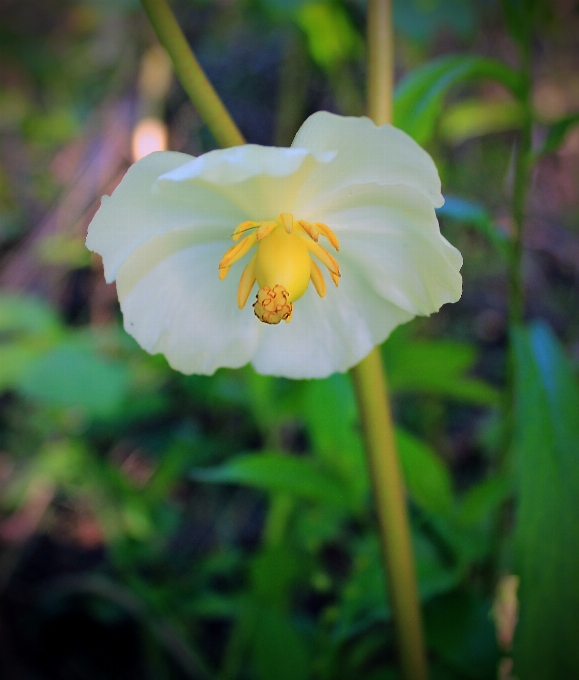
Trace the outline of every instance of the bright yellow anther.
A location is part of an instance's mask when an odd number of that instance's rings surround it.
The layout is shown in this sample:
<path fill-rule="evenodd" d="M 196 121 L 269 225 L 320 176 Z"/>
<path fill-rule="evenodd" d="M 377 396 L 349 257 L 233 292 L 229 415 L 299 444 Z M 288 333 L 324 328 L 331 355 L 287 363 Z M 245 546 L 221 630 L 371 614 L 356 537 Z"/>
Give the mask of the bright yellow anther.
<path fill-rule="evenodd" d="M 240 242 L 228 250 L 223 257 L 219 265 L 220 270 L 231 265 L 235 262 L 242 258 L 249 251 L 256 241 L 256 236 L 254 232 Z"/>
<path fill-rule="evenodd" d="M 311 280 L 320 298 L 323 298 L 326 294 L 326 287 L 324 279 L 322 273 L 316 264 L 311 258 L 310 262 L 311 270 L 310 274 Z"/>
<path fill-rule="evenodd" d="M 256 254 L 254 254 L 252 258 L 243 271 L 239 284 L 237 298 L 237 302 L 240 309 L 244 307 L 250 294 L 257 277 L 255 273 L 256 267 Z"/>
<path fill-rule="evenodd" d="M 303 220 L 299 220 L 298 223 L 309 236 L 316 242 L 318 241 L 319 237 L 319 232 L 317 228 L 313 225 Z"/>
<path fill-rule="evenodd" d="M 323 263 L 330 271 L 332 273 L 339 277 L 341 275 L 337 261 L 320 245 L 310 240 L 304 239 L 307 249 Z"/>
<path fill-rule="evenodd" d="M 336 287 L 338 287 L 339 283 L 339 277 L 335 274 L 332 272 L 330 272 L 330 275 Z"/>
<path fill-rule="evenodd" d="M 233 232 L 232 239 L 235 241 L 239 240 L 246 232 L 256 227 L 259 223 L 252 221 L 245 221 L 237 226 Z"/>
<path fill-rule="evenodd" d="M 334 232 L 326 225 L 322 223 L 316 222 L 312 225 L 317 228 L 321 234 L 325 236 L 334 248 L 339 252 L 339 242 Z"/>
<path fill-rule="evenodd" d="M 279 217 L 282 224 L 287 234 L 291 234 L 293 227 L 294 220 L 292 213 L 282 213 Z"/>
<path fill-rule="evenodd" d="M 264 238 L 270 234 L 277 225 L 276 221 L 271 221 L 269 222 L 261 222 L 256 232 L 256 237 L 258 241 Z"/>
<path fill-rule="evenodd" d="M 220 268 L 219 271 L 219 276 L 220 280 L 224 280 L 229 272 L 230 268 L 229 266 L 225 266 L 227 267 Z"/>

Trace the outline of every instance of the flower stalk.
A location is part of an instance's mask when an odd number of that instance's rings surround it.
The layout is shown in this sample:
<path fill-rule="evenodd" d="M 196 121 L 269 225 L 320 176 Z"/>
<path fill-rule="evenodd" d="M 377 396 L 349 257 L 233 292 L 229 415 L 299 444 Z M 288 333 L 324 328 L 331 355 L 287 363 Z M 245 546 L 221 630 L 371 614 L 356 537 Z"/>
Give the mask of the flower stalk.
<path fill-rule="evenodd" d="M 380 352 L 376 348 L 351 371 L 357 397 L 377 509 L 383 558 L 398 639 L 403 680 L 427 680 L 427 669 L 423 640 L 418 597 L 404 488 L 395 446 L 394 431 L 387 393 L 387 387 Z M 244 139 L 200 67 L 170 9 L 166 0 L 141 0 L 160 41 L 170 56 L 177 74 L 184 88 L 219 144 L 224 147 L 244 144 Z M 393 61 L 391 12 L 390 0 L 370 0 L 368 20 L 369 66 L 369 114 L 378 125 L 390 122 L 392 105 Z"/>
<path fill-rule="evenodd" d="M 400 663 L 404 680 L 425 680 L 428 676 L 416 577 L 403 480 L 396 450 L 393 422 L 389 403 L 386 378 L 379 348 L 374 348 L 370 354 L 351 370 L 357 396 L 378 518 L 382 553 L 398 642 Z M 368 114 L 379 125 L 392 122 L 393 63 L 394 55 L 390 0 L 369 0 L 367 22 L 368 68 Z"/>
<path fill-rule="evenodd" d="M 221 148 L 245 144 L 245 140 L 195 57 L 175 17 L 166 0 L 141 0 L 142 5 L 155 31 L 160 42 L 170 57 L 177 76 L 186 92 Z"/>

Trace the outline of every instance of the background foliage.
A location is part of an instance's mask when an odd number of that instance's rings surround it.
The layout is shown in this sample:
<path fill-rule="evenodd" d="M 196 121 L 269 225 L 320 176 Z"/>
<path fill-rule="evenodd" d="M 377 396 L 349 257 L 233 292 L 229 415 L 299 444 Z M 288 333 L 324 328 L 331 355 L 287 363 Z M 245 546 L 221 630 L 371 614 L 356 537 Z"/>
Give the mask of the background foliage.
<path fill-rule="evenodd" d="M 198 155 L 216 144 L 163 63 L 145 17 L 134 0 L 6 0 L 0 30 L 0 517 L 0 661 L 3 678 L 43 679 L 168 679 L 347 680 L 397 677 L 391 614 L 382 574 L 355 403 L 348 375 L 301 382 L 263 378 L 249 368 L 190 378 L 170 371 L 163 358 L 146 355 L 122 329 L 114 289 L 103 282 L 101 263 L 83 248 L 86 227 L 104 193 L 110 193 L 131 162 L 131 135 L 138 121 L 149 115 L 167 122 L 170 148 Z M 439 166 L 446 202 L 439 214 L 443 232 L 464 254 L 464 294 L 460 303 L 398 329 L 383 347 L 398 427 L 397 438 L 409 496 L 415 553 L 433 678 L 478 680 L 509 677 L 511 654 L 519 680 L 578 677 L 579 618 L 579 393 L 578 389 L 579 157 L 577 49 L 578 9 L 573 3 L 399 1 L 394 3 L 397 59 L 396 123 L 429 149 Z M 234 2 L 178 1 L 174 10 L 204 66 L 249 142 L 287 144 L 305 117 L 319 108 L 357 116 L 364 111 L 364 3 L 360 0 L 246 0 Z M 530 96 L 534 126 L 523 266 L 527 324 L 508 325 L 508 280 L 516 143 L 529 105 L 529 83 L 519 67 L 531 30 L 533 66 Z M 513 642 L 514 574 L 520 576 L 520 617 Z"/>

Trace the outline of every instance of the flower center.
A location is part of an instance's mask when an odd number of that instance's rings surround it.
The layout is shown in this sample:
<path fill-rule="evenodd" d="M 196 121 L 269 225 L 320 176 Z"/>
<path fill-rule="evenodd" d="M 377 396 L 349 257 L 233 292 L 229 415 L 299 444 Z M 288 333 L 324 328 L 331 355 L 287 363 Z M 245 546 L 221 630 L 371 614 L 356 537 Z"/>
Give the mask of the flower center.
<path fill-rule="evenodd" d="M 310 255 L 313 255 L 326 266 L 337 287 L 340 275 L 339 265 L 329 252 L 318 243 L 320 235 L 324 236 L 337 251 L 340 245 L 334 233 L 327 225 L 317 222 L 311 224 L 303 220 L 295 220 L 291 213 L 283 213 L 275 220 L 257 222 L 251 221 L 244 222 L 237 226 L 232 236 L 233 240 L 240 241 L 226 252 L 219 265 L 220 280 L 225 279 L 231 266 L 257 245 L 256 251 L 242 273 L 238 290 L 237 300 L 240 310 L 244 307 L 256 281 L 260 287 L 256 301 L 253 306 L 256 316 L 262 321 L 269 324 L 278 324 L 281 320 L 290 321 L 293 311 L 293 303 L 304 295 L 311 280 L 319 296 L 324 297 L 326 293 L 326 285 L 321 271 Z"/>

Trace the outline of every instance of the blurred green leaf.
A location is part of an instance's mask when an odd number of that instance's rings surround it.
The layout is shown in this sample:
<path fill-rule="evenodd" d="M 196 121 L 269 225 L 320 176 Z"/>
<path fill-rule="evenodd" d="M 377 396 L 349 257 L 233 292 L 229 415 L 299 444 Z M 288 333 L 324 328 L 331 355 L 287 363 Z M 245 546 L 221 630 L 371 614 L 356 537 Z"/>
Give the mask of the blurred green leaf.
<path fill-rule="evenodd" d="M 519 103 L 511 100 L 501 101 L 488 101 L 477 99 L 469 99 L 457 103 L 442 114 L 440 124 L 441 133 L 444 138 L 452 143 L 458 144 L 475 137 L 488 134 L 519 129 L 522 118 L 522 110 Z"/>
<path fill-rule="evenodd" d="M 436 598 L 426 605 L 424 609 L 425 629 L 428 646 L 445 662 L 445 667 L 457 671 L 461 680 L 494 680 L 497 676 L 497 668 L 499 656 L 494 627 L 490 614 L 491 602 L 471 592 L 465 591 L 455 591 Z"/>
<path fill-rule="evenodd" d="M 399 427 L 396 432 L 396 440 L 401 464 L 410 495 L 415 502 L 426 510 L 436 513 L 446 514 L 453 508 L 452 481 L 448 470 L 432 448 L 422 441 Z"/>
<path fill-rule="evenodd" d="M 433 135 L 436 123 L 441 115 L 446 94 L 453 85 L 470 80 L 487 79 L 494 80 L 504 85 L 516 98 L 520 90 L 519 76 L 513 69 L 496 60 L 474 56 L 450 55 L 435 59 L 416 69 L 406 76 L 395 89 L 394 124 L 409 134 L 421 144 L 427 143 Z"/>
<path fill-rule="evenodd" d="M 574 126 L 579 125 L 579 112 L 565 117 L 556 122 L 551 124 L 548 129 L 547 135 L 538 155 L 548 154 L 557 151 L 563 143 L 567 134 Z"/>
<path fill-rule="evenodd" d="M 515 675 L 530 680 L 579 677 L 579 537 L 579 388 L 563 351 L 551 330 L 544 323 L 536 323 L 528 329 L 514 329 L 513 341 L 516 382 L 516 485 L 518 506 L 515 539 L 516 572 L 520 577 L 520 613 L 514 644 Z"/>
<path fill-rule="evenodd" d="M 384 346 L 384 352 L 390 385 L 394 392 L 414 392 L 448 397 L 463 402 L 487 405 L 496 405 L 499 400 L 499 392 L 484 381 L 463 375 L 472 368 L 477 358 L 477 352 L 473 345 L 454 341 L 432 340 L 408 340 L 406 330 L 403 328 L 394 332 Z"/>
<path fill-rule="evenodd" d="M 256 612 L 251 640 L 253 659 L 258 679 L 263 680 L 306 680 L 311 677 L 310 656 L 309 650 L 304 638 L 292 623 L 287 614 L 266 605 L 260 606 Z"/>
<path fill-rule="evenodd" d="M 20 294 L 9 294 L 5 293 L 0 296 L 0 333 L 22 333 L 50 335 L 58 333 L 60 326 L 56 313 L 50 308 L 48 304 L 38 299 Z"/>
<path fill-rule="evenodd" d="M 103 359 L 94 353 L 72 345 L 61 345 L 38 357 L 33 361 L 19 381 L 18 388 L 25 396 L 52 406 L 81 408 L 90 416 L 109 416 L 119 409 L 128 392 L 129 386 L 129 375 L 127 367 L 121 362 Z"/>
<path fill-rule="evenodd" d="M 193 474 L 194 479 L 205 482 L 239 484 L 253 486 L 269 492 L 284 492 L 313 501 L 332 504 L 341 507 L 349 507 L 351 503 L 348 491 L 335 476 L 319 467 L 310 459 L 293 457 L 285 455 L 263 452 L 265 453 L 241 455 L 218 467 L 196 470 Z"/>
<path fill-rule="evenodd" d="M 351 490 L 352 496 L 360 507 L 366 501 L 368 490 L 368 477 L 365 456 L 359 428 L 357 407 L 351 383 L 347 375 L 336 374 L 325 380 L 308 381 L 304 386 L 304 393 L 301 397 L 299 405 L 308 428 L 316 455 L 322 458 L 329 469 L 332 469 Z"/>
<path fill-rule="evenodd" d="M 321 67 L 325 69 L 330 69 L 336 65 L 349 59 L 361 52 L 362 41 L 343 7 L 333 2 L 310 2 L 299 5 L 296 12 L 296 21 L 306 35 L 309 51 L 314 61 Z"/>
<path fill-rule="evenodd" d="M 479 232 L 488 242 L 492 244 L 501 255 L 506 258 L 508 255 L 510 246 L 508 238 L 497 229 L 491 216 L 484 207 L 477 203 L 460 197 L 452 196 L 445 196 L 445 202 L 443 206 L 436 211 L 438 216 L 447 217 L 457 222 L 471 226 Z"/>
<path fill-rule="evenodd" d="M 488 517 L 490 513 L 496 509 L 509 495 L 512 491 L 513 484 L 509 476 L 495 476 L 478 483 L 465 494 L 461 500 L 460 508 L 458 514 L 458 518 L 460 522 L 466 525 L 476 525 Z"/>

